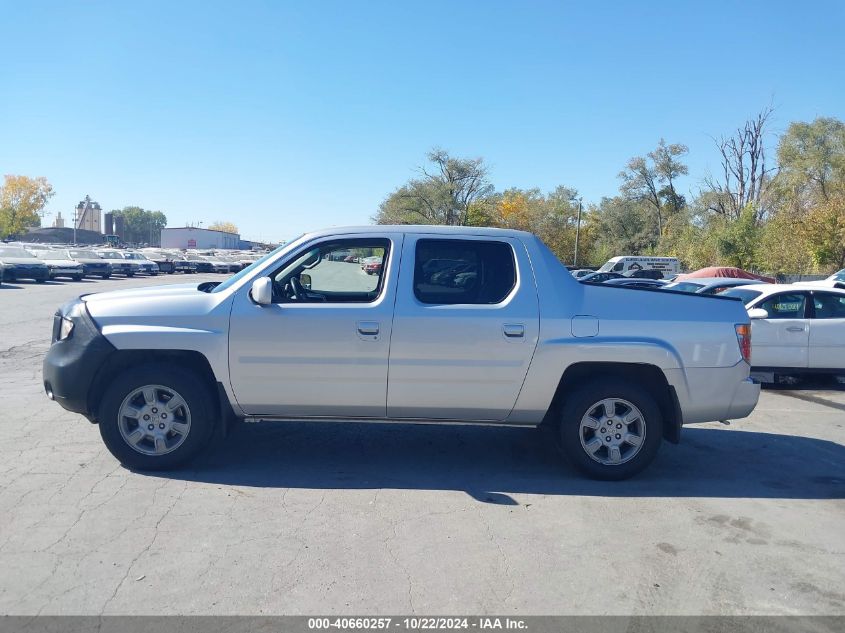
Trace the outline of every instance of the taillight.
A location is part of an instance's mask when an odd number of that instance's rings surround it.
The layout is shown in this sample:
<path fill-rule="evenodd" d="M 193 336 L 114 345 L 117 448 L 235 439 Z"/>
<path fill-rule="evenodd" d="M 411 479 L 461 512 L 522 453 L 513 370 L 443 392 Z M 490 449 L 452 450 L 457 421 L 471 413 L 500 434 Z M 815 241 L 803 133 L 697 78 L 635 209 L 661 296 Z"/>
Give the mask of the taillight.
<path fill-rule="evenodd" d="M 736 324 L 735 329 L 739 346 L 743 360 L 751 364 L 751 324 Z"/>

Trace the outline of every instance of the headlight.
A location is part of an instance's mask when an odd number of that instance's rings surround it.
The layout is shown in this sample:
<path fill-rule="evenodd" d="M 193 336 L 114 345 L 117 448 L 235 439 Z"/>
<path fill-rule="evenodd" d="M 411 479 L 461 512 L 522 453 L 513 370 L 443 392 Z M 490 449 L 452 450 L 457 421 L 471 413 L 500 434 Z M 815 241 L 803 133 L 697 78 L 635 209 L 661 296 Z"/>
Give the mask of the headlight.
<path fill-rule="evenodd" d="M 71 336 L 74 327 L 74 323 L 66 317 L 61 317 L 61 321 L 57 340 L 61 341 L 65 340 Z"/>

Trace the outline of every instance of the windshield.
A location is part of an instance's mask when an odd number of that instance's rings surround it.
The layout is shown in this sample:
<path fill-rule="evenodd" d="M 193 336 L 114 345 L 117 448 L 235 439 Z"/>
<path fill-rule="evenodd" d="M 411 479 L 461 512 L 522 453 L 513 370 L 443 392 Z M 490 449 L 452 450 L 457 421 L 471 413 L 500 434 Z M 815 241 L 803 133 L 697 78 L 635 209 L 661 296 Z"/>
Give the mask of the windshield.
<path fill-rule="evenodd" d="M 99 255 L 92 251 L 82 250 L 69 250 L 68 253 L 72 258 L 95 259 L 102 259 Z"/>
<path fill-rule="evenodd" d="M 616 263 L 616 261 L 612 259 L 610 260 L 609 260 L 596 271 L 597 272 L 607 272 L 611 271 Z"/>
<path fill-rule="evenodd" d="M 65 251 L 49 250 L 41 250 L 33 253 L 33 255 L 40 259 L 45 260 L 66 260 L 70 261 L 69 257 Z"/>
<path fill-rule="evenodd" d="M 100 256 L 105 259 L 123 259 L 122 255 L 120 253 L 114 252 L 102 252 L 101 251 Z"/>
<path fill-rule="evenodd" d="M 832 275 L 829 279 L 831 280 L 845 282 L 845 269 L 843 269 Z"/>
<path fill-rule="evenodd" d="M 742 288 L 730 288 L 718 293 L 718 296 L 738 298 L 746 305 L 761 295 L 763 291 L 760 291 Z"/>
<path fill-rule="evenodd" d="M 248 275 L 254 270 L 264 264 L 263 263 L 283 250 L 294 244 L 300 238 L 296 238 L 287 244 L 279 247 L 268 253 L 228 279 L 211 290 L 211 294 L 225 290 L 230 287 L 241 279 Z"/>
<path fill-rule="evenodd" d="M 144 260 L 147 258 L 142 255 L 137 253 L 127 253 L 123 255 L 125 259 L 138 260 Z"/>
<path fill-rule="evenodd" d="M 24 249 L 12 247 L 0 247 L 0 256 L 3 256 L 13 258 L 31 258 L 35 259 L 35 256 L 24 250 Z"/>

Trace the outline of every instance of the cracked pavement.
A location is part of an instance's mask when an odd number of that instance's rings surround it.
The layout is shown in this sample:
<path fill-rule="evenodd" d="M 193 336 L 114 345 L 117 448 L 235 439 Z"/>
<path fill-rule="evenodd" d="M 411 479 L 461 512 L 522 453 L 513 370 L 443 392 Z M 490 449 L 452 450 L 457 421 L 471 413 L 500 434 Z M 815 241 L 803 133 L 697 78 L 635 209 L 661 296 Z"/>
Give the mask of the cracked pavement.
<path fill-rule="evenodd" d="M 104 448 L 96 426 L 48 401 L 41 386 L 41 358 L 48 348 L 52 314 L 59 305 L 81 293 L 135 286 L 221 278 L 213 275 L 45 284 L 5 284 L 0 290 L 0 608 L 2 614 L 503 614 L 845 614 L 845 392 L 821 387 L 798 391 L 766 390 L 754 415 L 726 426 L 715 423 L 685 428 L 681 446 L 664 444 L 654 466 L 632 482 L 604 483 L 584 480 L 557 457 L 539 431 L 521 428 L 309 422 L 242 425 L 185 471 L 151 474 L 133 473 L 121 467 Z"/>

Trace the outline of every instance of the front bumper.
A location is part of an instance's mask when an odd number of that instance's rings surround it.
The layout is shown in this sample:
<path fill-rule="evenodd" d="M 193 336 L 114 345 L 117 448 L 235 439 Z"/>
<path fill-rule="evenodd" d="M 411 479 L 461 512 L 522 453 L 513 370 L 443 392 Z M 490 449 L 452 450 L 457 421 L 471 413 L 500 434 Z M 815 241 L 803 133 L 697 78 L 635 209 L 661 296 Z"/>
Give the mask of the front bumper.
<path fill-rule="evenodd" d="M 94 276 L 111 275 L 112 271 L 112 267 L 107 264 L 100 265 L 98 264 L 83 264 L 83 271 L 85 275 Z"/>
<path fill-rule="evenodd" d="M 89 411 L 89 395 L 92 384 L 99 370 L 108 357 L 115 351 L 114 347 L 101 333 L 89 314 L 83 302 L 76 300 L 60 309 L 54 317 L 53 342 L 43 362 L 43 380 L 45 390 L 49 398 L 57 402 L 66 410 L 92 417 L 93 412 Z M 74 325 L 71 335 L 66 340 L 57 341 L 58 321 L 64 315 L 72 314 L 71 319 Z"/>
<path fill-rule="evenodd" d="M 76 276 L 83 275 L 83 267 L 51 266 L 49 271 L 51 277 L 71 277 Z"/>
<path fill-rule="evenodd" d="M 46 265 L 37 267 L 35 266 L 22 266 L 16 265 L 7 269 L 5 275 L 6 279 L 18 279 L 45 280 L 49 279 L 50 274 L 49 269 Z"/>

